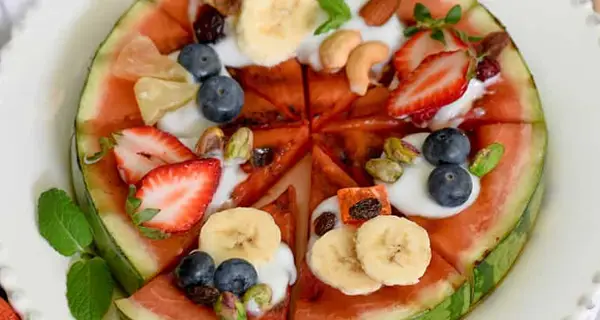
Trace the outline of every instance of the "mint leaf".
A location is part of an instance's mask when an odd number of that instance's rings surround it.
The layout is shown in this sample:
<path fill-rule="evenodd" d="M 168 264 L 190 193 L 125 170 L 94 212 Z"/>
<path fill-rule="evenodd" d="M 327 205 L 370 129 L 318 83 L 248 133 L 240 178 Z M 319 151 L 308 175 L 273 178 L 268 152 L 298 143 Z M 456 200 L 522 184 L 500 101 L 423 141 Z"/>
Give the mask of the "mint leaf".
<path fill-rule="evenodd" d="M 480 41 L 484 39 L 483 37 L 475 36 L 469 36 L 467 37 L 468 41 L 472 42 L 476 42 Z"/>
<path fill-rule="evenodd" d="M 427 7 L 421 3 L 416 3 L 416 4 L 413 11 L 413 15 L 416 21 L 421 22 L 425 22 L 432 19 L 431 13 Z"/>
<path fill-rule="evenodd" d="M 82 260 L 78 261 L 71 266 L 67 275 L 67 297 L 69 308 L 73 316 L 78 320 L 97 320 L 101 319 L 111 306 L 114 287 L 114 283 L 108 266 L 104 260 L 98 257 L 87 260 Z"/>
<path fill-rule="evenodd" d="M 461 19 L 462 15 L 462 10 L 460 5 L 454 5 L 448 12 L 444 19 L 445 23 L 454 25 L 458 23 Z"/>
<path fill-rule="evenodd" d="M 154 240 L 161 240 L 169 238 L 171 236 L 167 233 L 165 233 L 157 229 L 150 228 L 141 226 L 137 226 L 141 234 L 145 237 Z"/>
<path fill-rule="evenodd" d="M 139 225 L 145 222 L 150 220 L 160 212 L 160 211 L 161 210 L 157 209 L 148 208 L 143 210 L 132 215 L 132 219 L 134 223 L 134 224 Z"/>
<path fill-rule="evenodd" d="M 340 27 L 346 22 L 350 20 L 352 16 L 350 9 L 344 0 L 317 0 L 320 6 L 328 15 L 328 19 L 321 25 L 316 29 L 314 34 L 317 35 L 322 34 Z"/>
<path fill-rule="evenodd" d="M 84 159 L 84 163 L 89 165 L 90 164 L 94 164 L 100 161 L 114 146 L 114 142 L 110 139 L 105 137 L 101 137 L 99 140 L 99 145 L 100 143 L 101 150 L 97 152 L 90 156 L 85 156 Z"/>
<path fill-rule="evenodd" d="M 411 27 L 407 27 L 404 31 L 404 36 L 408 38 L 411 37 L 420 31 L 420 28 L 417 26 L 409 26 Z"/>
<path fill-rule="evenodd" d="M 443 44 L 446 45 L 446 42 L 444 32 L 440 29 L 433 29 L 430 36 L 433 39 L 439 41 Z"/>
<path fill-rule="evenodd" d="M 130 185 L 129 188 L 128 197 L 127 195 L 125 207 L 126 211 L 129 215 L 133 215 L 137 209 L 141 206 L 141 200 L 135 197 L 136 192 L 136 188 L 134 185 Z"/>
<path fill-rule="evenodd" d="M 64 191 L 53 188 L 42 193 L 38 200 L 38 225 L 40 233 L 49 243 L 54 249 L 64 256 L 71 256 L 78 252 L 83 252 L 87 247 L 91 245 L 93 238 L 90 226 L 81 210 Z"/>

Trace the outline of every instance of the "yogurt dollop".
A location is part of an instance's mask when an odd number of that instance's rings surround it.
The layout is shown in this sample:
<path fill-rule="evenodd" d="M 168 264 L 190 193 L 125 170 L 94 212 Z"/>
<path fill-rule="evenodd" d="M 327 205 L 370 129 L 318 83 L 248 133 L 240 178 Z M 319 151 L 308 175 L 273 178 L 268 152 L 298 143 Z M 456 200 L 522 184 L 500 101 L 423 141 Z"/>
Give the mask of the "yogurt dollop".
<path fill-rule="evenodd" d="M 409 216 L 418 216 L 435 219 L 446 218 L 458 214 L 473 204 L 479 195 L 480 189 L 480 182 L 479 178 L 469 173 L 471 177 L 473 186 L 472 191 L 467 201 L 459 207 L 445 207 L 438 204 L 430 195 L 428 190 L 427 183 L 429 176 L 436 167 L 431 164 L 421 155 L 415 159 L 413 164 L 404 166 L 404 172 L 400 178 L 394 183 L 378 182 L 385 186 L 388 192 L 390 203 L 401 212 Z M 421 152 L 423 144 L 429 133 L 419 133 L 406 136 L 402 139 L 416 147 Z"/>

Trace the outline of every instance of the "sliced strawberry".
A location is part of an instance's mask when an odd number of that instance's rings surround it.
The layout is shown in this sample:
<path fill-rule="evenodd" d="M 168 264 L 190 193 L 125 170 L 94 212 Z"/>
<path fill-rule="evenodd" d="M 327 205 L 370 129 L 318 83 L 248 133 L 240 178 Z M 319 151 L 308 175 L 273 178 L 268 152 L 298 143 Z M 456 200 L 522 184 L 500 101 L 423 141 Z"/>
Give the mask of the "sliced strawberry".
<path fill-rule="evenodd" d="M 135 184 L 151 170 L 162 165 L 178 163 L 196 158 L 196 155 L 175 137 L 167 133 L 150 126 L 143 126 L 126 129 L 114 135 L 116 144 L 113 150 L 116 160 L 118 170 L 123 181 L 129 184 Z"/>
<path fill-rule="evenodd" d="M 419 32 L 413 36 L 395 53 L 394 60 L 394 65 L 400 79 L 404 79 L 421 64 L 422 61 L 429 56 L 435 54 L 445 51 L 455 51 L 461 49 L 467 49 L 468 46 L 463 42 L 451 31 L 444 29 L 443 31 L 445 38 L 446 46 L 440 41 L 431 38 L 431 31 L 429 30 Z"/>
<path fill-rule="evenodd" d="M 201 219 L 207 207 L 210 203 L 218 186 L 221 173 L 221 165 L 219 159 L 208 158 L 188 161 L 181 163 L 162 166 L 151 171 L 140 181 L 140 187 L 136 193 L 136 198 L 141 199 L 141 205 L 137 210 L 152 209 L 159 209 L 158 214 L 148 221 L 144 222 L 143 226 L 160 230 L 167 233 L 182 232 L 189 230 Z"/>
<path fill-rule="evenodd" d="M 388 102 L 388 114 L 393 117 L 402 118 L 415 115 L 419 122 L 430 120 L 440 108 L 460 98 L 466 90 L 468 85 L 467 77 L 470 66 L 474 60 L 464 49 L 452 52 L 442 52 L 429 57 L 393 91 Z"/>

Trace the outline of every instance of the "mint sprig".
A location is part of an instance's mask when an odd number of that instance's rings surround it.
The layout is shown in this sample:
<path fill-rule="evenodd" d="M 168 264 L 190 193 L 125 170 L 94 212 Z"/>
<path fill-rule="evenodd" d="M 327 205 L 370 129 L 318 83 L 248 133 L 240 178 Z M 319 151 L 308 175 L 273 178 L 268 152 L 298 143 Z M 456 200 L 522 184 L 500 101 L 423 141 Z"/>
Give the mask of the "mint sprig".
<path fill-rule="evenodd" d="M 352 18 L 352 15 L 350 9 L 344 0 L 317 0 L 320 6 L 328 15 L 328 19 L 315 30 L 314 34 L 317 35 L 321 34 L 337 29 Z"/>
<path fill-rule="evenodd" d="M 53 188 L 42 193 L 38 200 L 38 225 L 40 233 L 57 252 L 64 256 L 69 257 L 79 254 L 79 259 L 70 268 L 67 275 L 67 298 L 70 311 L 77 320 L 96 320 L 101 319 L 111 306 L 114 283 L 108 266 L 102 258 L 95 256 L 91 247 L 93 240 L 91 228 L 82 211 L 73 201 L 65 191 Z"/>
<path fill-rule="evenodd" d="M 129 192 L 126 201 L 125 207 L 126 211 L 130 216 L 133 222 L 144 237 L 154 240 L 162 240 L 170 237 L 170 234 L 163 232 L 159 230 L 142 226 L 143 223 L 149 221 L 157 215 L 160 211 L 159 209 L 149 208 L 138 210 L 142 203 L 140 199 L 135 197 L 136 193 L 136 187 L 133 185 L 129 185 Z"/>

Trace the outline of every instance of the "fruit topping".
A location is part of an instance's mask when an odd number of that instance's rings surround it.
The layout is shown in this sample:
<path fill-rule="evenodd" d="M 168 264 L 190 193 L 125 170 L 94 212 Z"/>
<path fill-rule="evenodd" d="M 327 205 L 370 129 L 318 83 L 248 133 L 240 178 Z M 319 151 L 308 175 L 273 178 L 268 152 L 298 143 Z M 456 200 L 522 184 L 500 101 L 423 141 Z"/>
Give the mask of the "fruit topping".
<path fill-rule="evenodd" d="M 326 12 L 329 18 L 315 30 L 314 34 L 317 35 L 325 33 L 339 28 L 346 22 L 352 18 L 352 14 L 349 7 L 344 0 L 323 0 L 318 2 L 322 10 Z"/>
<path fill-rule="evenodd" d="M 348 60 L 350 54 L 362 41 L 362 37 L 360 32 L 356 30 L 339 30 L 326 38 L 321 44 L 319 48 L 319 55 L 321 63 L 325 71 L 332 72 L 336 72 L 345 66 Z"/>
<path fill-rule="evenodd" d="M 201 305 L 209 306 L 213 306 L 218 299 L 220 295 L 220 293 L 218 289 L 214 287 L 210 286 L 198 286 L 194 287 L 186 288 L 186 296 L 195 303 Z"/>
<path fill-rule="evenodd" d="M 218 55 L 214 49 L 208 45 L 204 44 L 191 44 L 184 47 L 180 52 L 178 56 L 177 61 L 194 76 L 197 81 L 203 81 L 212 76 L 218 75 L 221 72 L 222 66 Z"/>
<path fill-rule="evenodd" d="M 381 288 L 381 283 L 368 276 L 363 270 L 356 254 L 355 245 L 355 236 L 356 232 L 354 227 L 345 226 L 330 231 L 317 240 L 309 251 L 308 264 L 313 274 L 323 282 L 339 290 L 346 295 L 365 295 L 376 291 Z"/>
<path fill-rule="evenodd" d="M 466 90 L 469 82 L 467 75 L 474 60 L 466 51 L 460 50 L 452 52 L 443 52 L 428 57 L 393 91 L 388 102 L 388 112 L 390 116 L 398 118 L 413 117 L 417 116 L 422 122 L 431 119 L 440 108 L 460 98 Z"/>
<path fill-rule="evenodd" d="M 181 82 L 175 82 L 146 77 L 142 77 L 136 83 L 134 87 L 134 91 L 136 98 L 143 120 L 146 125 L 154 125 L 163 117 L 166 112 L 174 110 L 183 106 L 193 99 L 198 90 L 198 85 Z"/>
<path fill-rule="evenodd" d="M 217 267 L 214 278 L 215 287 L 222 292 L 231 292 L 240 298 L 248 289 L 257 284 L 258 280 L 258 275 L 256 270 L 252 264 L 243 259 L 236 258 L 232 258 L 224 261 Z"/>
<path fill-rule="evenodd" d="M 218 123 L 223 123 L 230 122 L 240 114 L 244 101 L 244 92 L 240 85 L 232 78 L 225 76 L 213 76 L 203 83 L 198 93 L 197 100 L 203 114 L 208 120 Z"/>
<path fill-rule="evenodd" d="M 153 169 L 166 164 L 172 164 L 194 159 L 196 158 L 195 154 L 180 142 L 176 137 L 150 126 L 143 126 L 123 130 L 113 135 L 115 142 L 113 150 L 116 160 L 117 168 L 122 179 L 128 184 L 137 184 L 140 179 Z"/>
<path fill-rule="evenodd" d="M 210 255 L 205 252 L 199 251 L 194 251 L 182 259 L 175 270 L 175 275 L 177 279 L 177 283 L 180 288 L 184 289 L 192 287 L 207 286 L 213 286 L 213 281 L 216 267 L 214 261 Z"/>
<path fill-rule="evenodd" d="M 340 205 L 341 216 L 343 224 L 359 224 L 378 215 L 391 215 L 391 206 L 388 199 L 387 191 L 384 186 L 380 185 L 375 186 L 364 188 L 347 188 L 338 190 L 337 194 Z"/>
<path fill-rule="evenodd" d="M 386 44 L 380 41 L 369 41 L 361 44 L 351 51 L 346 66 L 346 73 L 350 86 L 351 91 L 359 95 L 364 96 L 367 92 L 367 90 L 372 81 L 371 76 L 371 70 L 374 65 L 385 62 L 388 58 L 390 49 Z"/>
<path fill-rule="evenodd" d="M 477 66 L 476 73 L 477 79 L 481 81 L 485 81 L 499 74 L 501 70 L 499 62 L 489 57 L 483 57 Z"/>
<path fill-rule="evenodd" d="M 230 160 L 235 160 L 241 163 L 243 163 L 250 159 L 252 155 L 252 149 L 254 142 L 254 135 L 252 131 L 248 128 L 242 127 L 235 132 L 231 137 L 228 142 L 225 148 L 225 159 Z"/>
<path fill-rule="evenodd" d="M 238 14 L 241 6 L 241 0 L 205 0 L 204 3 L 208 4 L 213 7 L 217 9 L 224 17 L 230 16 L 234 16 Z"/>
<path fill-rule="evenodd" d="M 371 278 L 385 285 L 412 285 L 417 283 L 424 274 L 431 260 L 431 251 L 429 237 L 425 229 L 407 219 L 394 216 L 379 216 L 368 221 L 361 226 L 356 233 L 356 254 L 365 273 Z"/>
<path fill-rule="evenodd" d="M 275 154 L 274 150 L 271 148 L 267 147 L 263 147 L 261 148 L 254 148 L 252 151 L 251 162 L 253 167 L 257 168 L 264 167 L 269 165 L 273 162 Z"/>
<path fill-rule="evenodd" d="M 106 154 L 111 151 L 114 146 L 115 142 L 113 139 L 106 137 L 101 137 L 98 142 L 100 147 L 100 150 L 91 155 L 86 155 L 84 158 L 84 163 L 89 165 L 94 164 L 98 162 L 103 159 Z"/>
<path fill-rule="evenodd" d="M 321 214 L 320 214 L 318 218 L 314 221 L 314 231 L 317 236 L 322 236 L 326 233 L 334 228 L 337 222 L 336 214 L 332 212 L 325 212 Z"/>
<path fill-rule="evenodd" d="M 401 163 L 412 164 L 414 161 L 420 154 L 419 150 L 415 147 L 407 142 L 395 137 L 389 137 L 384 143 L 384 151 L 387 158 L 396 162 Z"/>
<path fill-rule="evenodd" d="M 201 5 L 197 13 L 196 19 L 193 23 L 194 32 L 196 39 L 200 44 L 215 43 L 219 40 L 224 37 L 225 17 L 216 9 L 209 5 Z"/>
<path fill-rule="evenodd" d="M 215 312 L 219 319 L 220 320 L 246 320 L 247 318 L 245 309 L 243 305 L 239 299 L 236 295 L 230 292 L 223 292 L 215 304 L 214 307 Z"/>
<path fill-rule="evenodd" d="M 426 139 L 422 147 L 424 157 L 433 165 L 437 166 L 443 164 L 464 164 L 466 161 L 471 149 L 470 142 L 465 133 L 458 129 L 454 128 L 445 128 L 432 132 Z"/>
<path fill-rule="evenodd" d="M 401 165 L 395 161 L 389 159 L 383 158 L 377 158 L 375 159 L 371 159 L 365 164 L 365 168 L 368 173 L 374 178 L 383 182 L 390 183 L 396 182 L 403 174 L 403 169 Z"/>
<path fill-rule="evenodd" d="M 500 31 L 498 32 L 493 32 L 489 34 L 478 44 L 477 48 L 477 52 L 479 56 L 484 56 L 495 60 L 501 53 L 511 42 L 510 36 L 505 32 Z"/>
<path fill-rule="evenodd" d="M 281 231 L 270 214 L 261 210 L 250 208 L 243 208 L 239 207 L 215 213 L 210 216 L 200 232 L 200 250 L 204 251 L 210 254 L 217 264 L 228 259 L 235 258 L 241 258 L 255 265 L 268 262 L 273 256 L 277 250 L 281 241 Z"/>
<path fill-rule="evenodd" d="M 225 136 L 222 130 L 218 127 L 210 127 L 204 131 L 202 135 L 196 144 L 195 149 L 196 154 L 200 156 L 215 156 L 222 155 L 224 150 L 225 142 Z"/>
<path fill-rule="evenodd" d="M 359 13 L 364 20 L 367 25 L 372 26 L 380 26 L 384 24 L 393 16 L 397 9 L 400 1 L 398 0 L 369 0 L 361 9 Z"/>
<path fill-rule="evenodd" d="M 248 312 L 253 315 L 258 316 L 268 310 L 271 306 L 270 304 L 272 299 L 273 293 L 271 287 L 266 284 L 257 284 L 247 290 L 243 296 L 242 300 L 245 307 Z"/>
<path fill-rule="evenodd" d="M 132 39 L 128 44 L 123 47 L 116 60 L 112 69 L 113 74 L 120 78 L 135 81 L 142 77 L 151 77 L 165 80 L 180 81 L 185 81 L 187 74 L 185 69 L 167 57 L 162 55 L 158 49 L 149 37 L 140 35 Z"/>
<path fill-rule="evenodd" d="M 455 164 L 444 164 L 435 168 L 430 175 L 427 183 L 429 192 L 432 198 L 440 205 L 444 207 L 457 207 L 468 201 L 473 189 L 473 184 L 472 179 L 469 173 L 459 165 Z"/>
<path fill-rule="evenodd" d="M 494 143 L 480 150 L 475 156 L 473 161 L 469 169 L 472 174 L 478 177 L 482 177 L 492 171 L 499 163 L 501 159 L 504 154 L 505 149 L 503 145 L 499 143 Z"/>
<path fill-rule="evenodd" d="M 152 228 L 167 233 L 188 231 L 201 219 L 207 207 L 211 201 L 219 183 L 221 172 L 220 160 L 211 158 L 188 161 L 176 164 L 161 166 L 149 172 L 140 182 L 140 187 L 137 191 L 135 197 L 141 201 L 138 211 L 146 209 L 155 209 L 160 211 L 151 219 L 143 223 L 144 227 Z"/>

